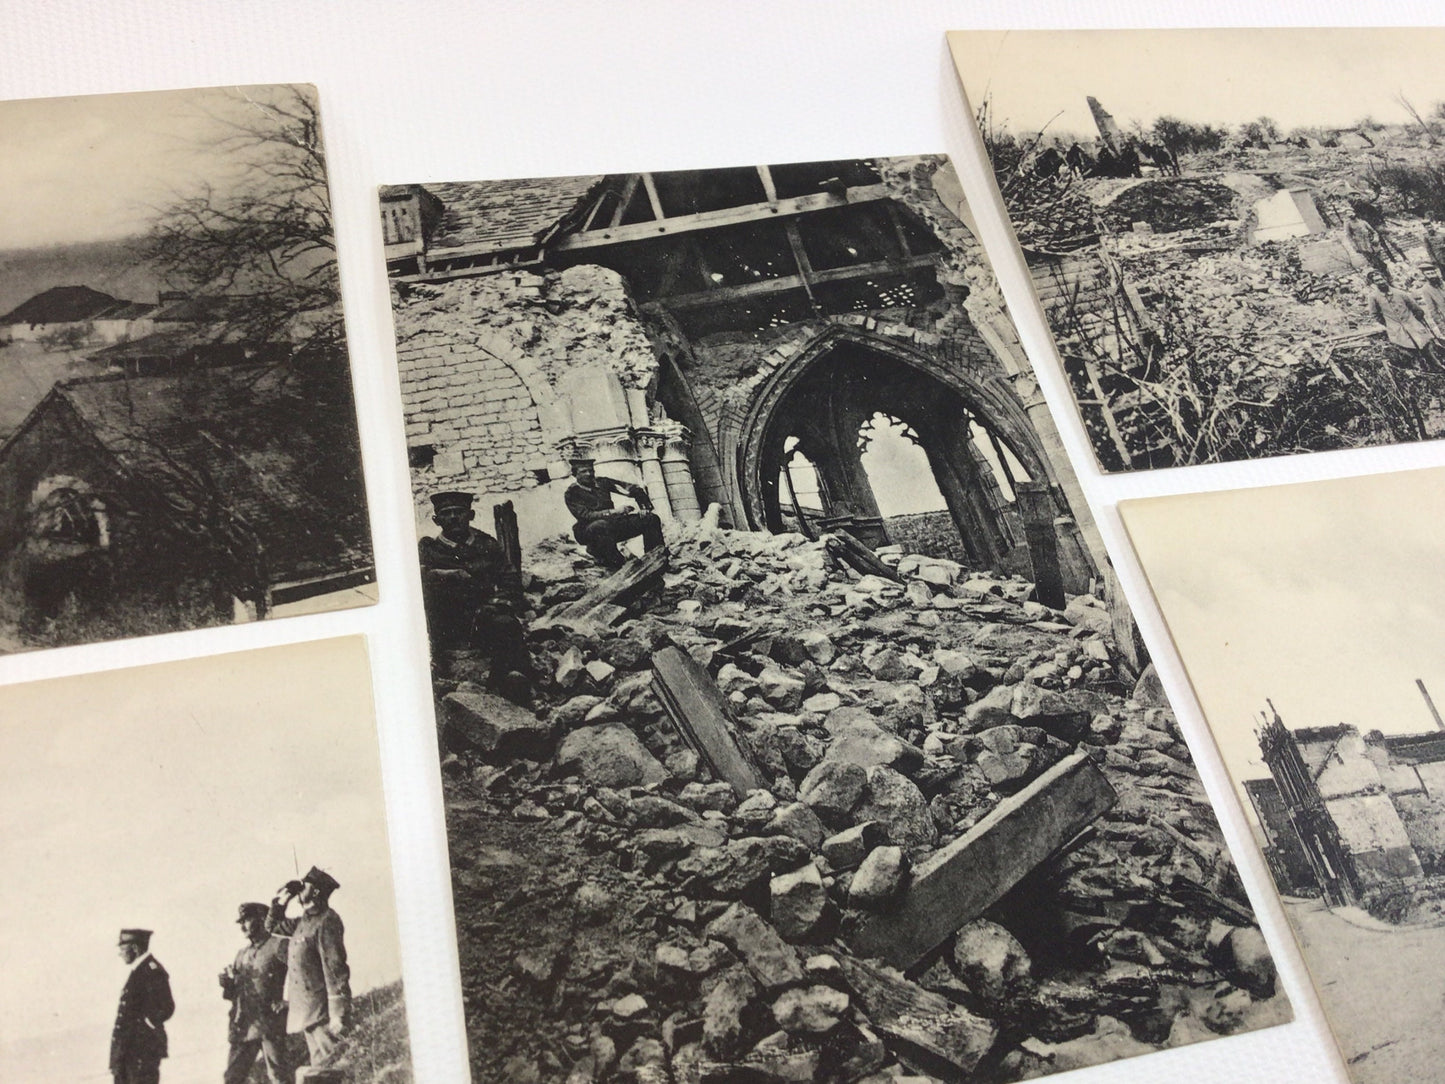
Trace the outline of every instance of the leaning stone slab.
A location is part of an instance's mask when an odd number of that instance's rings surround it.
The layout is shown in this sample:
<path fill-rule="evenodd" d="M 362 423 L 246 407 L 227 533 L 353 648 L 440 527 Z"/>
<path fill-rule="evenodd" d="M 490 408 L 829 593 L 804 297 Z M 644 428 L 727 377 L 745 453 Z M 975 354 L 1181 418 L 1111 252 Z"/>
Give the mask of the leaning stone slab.
<path fill-rule="evenodd" d="M 860 956 L 877 957 L 902 970 L 911 967 L 970 919 L 976 918 L 1050 855 L 1117 802 L 1117 794 L 1086 753 L 1077 753 L 1056 765 L 1018 793 L 1003 802 L 962 837 L 941 850 L 917 868 L 911 885 L 893 909 L 864 919 L 853 932 L 849 944 Z"/>

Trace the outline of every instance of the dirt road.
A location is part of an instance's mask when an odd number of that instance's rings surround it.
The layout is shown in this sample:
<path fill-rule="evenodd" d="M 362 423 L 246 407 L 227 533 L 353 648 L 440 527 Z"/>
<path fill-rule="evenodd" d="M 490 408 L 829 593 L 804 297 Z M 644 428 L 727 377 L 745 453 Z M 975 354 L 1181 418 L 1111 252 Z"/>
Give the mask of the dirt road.
<path fill-rule="evenodd" d="M 1394 929 L 1375 922 L 1361 912 L 1330 913 L 1318 900 L 1288 903 L 1287 912 L 1299 936 L 1328 1017 L 1355 1080 L 1363 1084 L 1445 1081 L 1445 938 L 1445 927 Z"/>

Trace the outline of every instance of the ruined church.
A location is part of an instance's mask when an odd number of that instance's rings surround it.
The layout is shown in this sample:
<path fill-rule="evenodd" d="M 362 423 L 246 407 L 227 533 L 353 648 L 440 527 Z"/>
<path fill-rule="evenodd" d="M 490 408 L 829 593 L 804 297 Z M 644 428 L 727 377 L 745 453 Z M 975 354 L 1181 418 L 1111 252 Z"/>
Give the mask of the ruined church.
<path fill-rule="evenodd" d="M 1322 895 L 1331 905 L 1358 904 L 1382 890 L 1407 889 L 1445 871 L 1445 737 L 1445 727 L 1416 734 L 1386 735 L 1377 730 L 1363 734 L 1350 724 L 1289 729 L 1276 711 L 1258 729 L 1258 743 L 1271 776 L 1244 781 L 1263 834 L 1265 855 L 1282 892 Z"/>
<path fill-rule="evenodd" d="M 1052 530 L 1067 591 L 1086 592 L 1107 558 L 979 244 L 953 167 L 939 156 L 658 173 L 387 187 L 381 205 L 418 522 L 426 525 L 428 493 L 462 488 L 485 502 L 514 501 L 523 544 L 564 531 L 570 524 L 561 500 L 569 454 L 590 454 L 599 474 L 645 486 L 663 520 L 691 521 L 716 504 L 725 527 L 816 534 L 843 527 L 872 547 L 894 542 L 978 567 L 1028 572 L 1027 530 Z M 932 518 L 885 515 L 863 458 L 871 426 L 894 424 L 921 450 L 943 505 Z"/>

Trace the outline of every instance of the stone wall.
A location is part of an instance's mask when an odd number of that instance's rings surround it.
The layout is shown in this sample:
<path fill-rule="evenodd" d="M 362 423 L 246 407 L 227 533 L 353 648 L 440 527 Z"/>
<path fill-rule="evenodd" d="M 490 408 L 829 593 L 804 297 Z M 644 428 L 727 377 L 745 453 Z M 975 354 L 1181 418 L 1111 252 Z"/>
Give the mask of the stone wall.
<path fill-rule="evenodd" d="M 529 491 L 548 485 L 548 470 L 558 475 L 559 443 L 572 433 L 571 411 L 557 384 L 569 373 L 588 367 L 615 373 L 625 387 L 648 388 L 655 380 L 657 359 L 618 273 L 591 265 L 542 274 L 516 271 L 399 288 L 394 305 L 400 376 L 407 419 L 407 442 L 413 453 L 413 491 L 420 525 L 429 523 L 428 493 L 455 488 L 478 494 L 480 505 L 509 498 L 520 499 L 519 520 L 525 537 L 538 537 L 565 528 L 571 521 L 561 508 L 560 492 L 529 495 Z"/>
<path fill-rule="evenodd" d="M 888 517 L 885 521 L 885 528 L 891 543 L 901 545 L 905 553 L 917 553 L 967 564 L 968 560 L 951 515 L 947 510 Z"/>

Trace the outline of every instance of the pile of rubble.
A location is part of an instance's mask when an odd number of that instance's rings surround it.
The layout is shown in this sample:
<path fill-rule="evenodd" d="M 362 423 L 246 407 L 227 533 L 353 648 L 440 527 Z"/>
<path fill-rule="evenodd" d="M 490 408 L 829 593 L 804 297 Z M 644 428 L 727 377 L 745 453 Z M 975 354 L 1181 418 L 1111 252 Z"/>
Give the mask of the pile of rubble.
<path fill-rule="evenodd" d="M 609 587 L 572 547 L 546 546 L 528 555 L 531 649 L 545 677 L 530 708 L 508 704 L 465 679 L 465 660 L 437 682 L 457 910 L 474 1064 L 518 1082 L 1009 1080 L 1025 1078 L 1277 1022 L 1289 1012 L 1186 747 L 1161 700 L 1133 695 L 1116 667 L 1106 609 L 1087 595 L 1057 612 L 1030 600 L 1031 583 L 974 574 L 949 561 L 880 550 L 886 575 L 859 575 L 804 538 L 697 528 L 671 540 L 669 570 L 652 576 L 623 570 L 617 604 L 592 605 Z M 502 852 L 539 839 L 531 861 Z M 533 943 L 508 941 L 522 927 Z"/>

